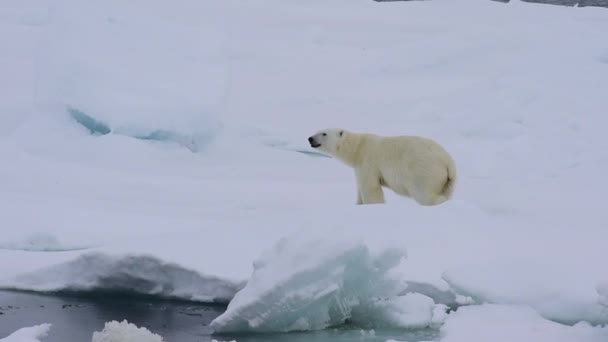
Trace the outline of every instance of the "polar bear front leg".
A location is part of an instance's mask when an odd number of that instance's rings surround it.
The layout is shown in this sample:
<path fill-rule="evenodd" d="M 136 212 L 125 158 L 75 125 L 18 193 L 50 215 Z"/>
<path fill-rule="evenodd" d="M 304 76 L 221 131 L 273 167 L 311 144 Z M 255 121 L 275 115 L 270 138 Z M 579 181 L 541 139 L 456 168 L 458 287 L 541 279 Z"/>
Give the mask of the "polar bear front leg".
<path fill-rule="evenodd" d="M 380 177 L 374 173 L 368 171 L 362 170 L 355 170 L 357 182 L 358 192 L 358 199 L 357 204 L 381 204 L 385 203 L 384 195 L 382 187 L 380 181 Z"/>

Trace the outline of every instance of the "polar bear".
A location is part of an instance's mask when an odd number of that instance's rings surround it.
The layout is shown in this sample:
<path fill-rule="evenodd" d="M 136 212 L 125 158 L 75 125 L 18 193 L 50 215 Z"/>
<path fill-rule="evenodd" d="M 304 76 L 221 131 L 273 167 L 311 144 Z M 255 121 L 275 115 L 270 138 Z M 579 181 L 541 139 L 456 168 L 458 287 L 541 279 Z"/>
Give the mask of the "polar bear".
<path fill-rule="evenodd" d="M 451 198 L 454 190 L 456 179 L 456 169 L 454 161 L 445 149 L 436 142 L 430 139 L 416 136 L 383 136 L 353 132 L 343 129 L 324 129 L 309 137 L 308 141 L 312 147 L 332 156 L 354 169 L 358 188 L 357 204 L 378 204 L 385 203 L 383 187 L 388 188 L 400 195 L 414 199 L 420 205 L 428 206 L 441 204 Z"/>

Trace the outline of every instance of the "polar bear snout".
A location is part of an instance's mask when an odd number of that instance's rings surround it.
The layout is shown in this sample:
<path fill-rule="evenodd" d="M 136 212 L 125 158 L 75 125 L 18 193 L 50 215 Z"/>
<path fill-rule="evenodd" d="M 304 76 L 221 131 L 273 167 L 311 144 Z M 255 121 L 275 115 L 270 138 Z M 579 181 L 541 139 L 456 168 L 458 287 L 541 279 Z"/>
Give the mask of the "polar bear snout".
<path fill-rule="evenodd" d="M 308 138 L 308 142 L 310 143 L 311 147 L 316 148 L 320 147 L 321 145 L 321 144 L 317 142 L 313 136 L 312 136 Z"/>

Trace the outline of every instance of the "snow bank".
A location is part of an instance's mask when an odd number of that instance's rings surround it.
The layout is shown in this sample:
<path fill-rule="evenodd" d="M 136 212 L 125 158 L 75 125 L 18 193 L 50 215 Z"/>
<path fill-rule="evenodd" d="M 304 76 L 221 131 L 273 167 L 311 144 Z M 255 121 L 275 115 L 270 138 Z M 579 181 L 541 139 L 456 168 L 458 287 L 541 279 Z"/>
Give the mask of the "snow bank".
<path fill-rule="evenodd" d="M 545 319 L 540 316 L 532 309 L 524 306 L 492 305 L 485 305 L 464 307 L 455 312 L 451 313 L 441 329 L 441 342 L 458 342 L 481 341 L 508 342 L 522 341 L 547 342 L 602 342 L 608 340 L 608 327 L 592 327 L 584 322 L 573 326 L 562 325 Z"/>
<path fill-rule="evenodd" d="M 159 335 L 153 333 L 144 327 L 139 327 L 124 320 L 122 322 L 114 321 L 106 322 L 102 331 L 93 333 L 92 342 L 163 342 L 163 338 Z"/>
<path fill-rule="evenodd" d="M 22 328 L 16 331 L 10 335 L 4 338 L 0 339 L 0 341 L 5 342 L 39 342 L 47 336 L 50 329 L 52 325 L 48 323 L 44 323 L 36 326 Z"/>
<path fill-rule="evenodd" d="M 127 292 L 164 297 L 170 297 L 197 301 L 227 303 L 239 289 L 239 285 L 210 276 L 204 276 L 194 271 L 148 256 L 131 256 L 107 255 L 100 253 L 86 253 L 73 260 L 43 268 L 30 273 L 24 273 L 16 277 L 13 282 L 4 284 L 4 286 L 37 291 L 108 291 Z"/>

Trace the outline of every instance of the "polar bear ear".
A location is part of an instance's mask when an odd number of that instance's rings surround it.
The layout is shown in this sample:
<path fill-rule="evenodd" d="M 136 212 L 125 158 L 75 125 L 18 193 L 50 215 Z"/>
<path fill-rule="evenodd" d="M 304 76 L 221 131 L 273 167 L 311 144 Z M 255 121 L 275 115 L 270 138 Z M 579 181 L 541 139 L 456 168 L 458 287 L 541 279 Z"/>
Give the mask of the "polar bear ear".
<path fill-rule="evenodd" d="M 339 136 L 342 137 L 344 132 L 342 129 L 339 133 Z"/>

